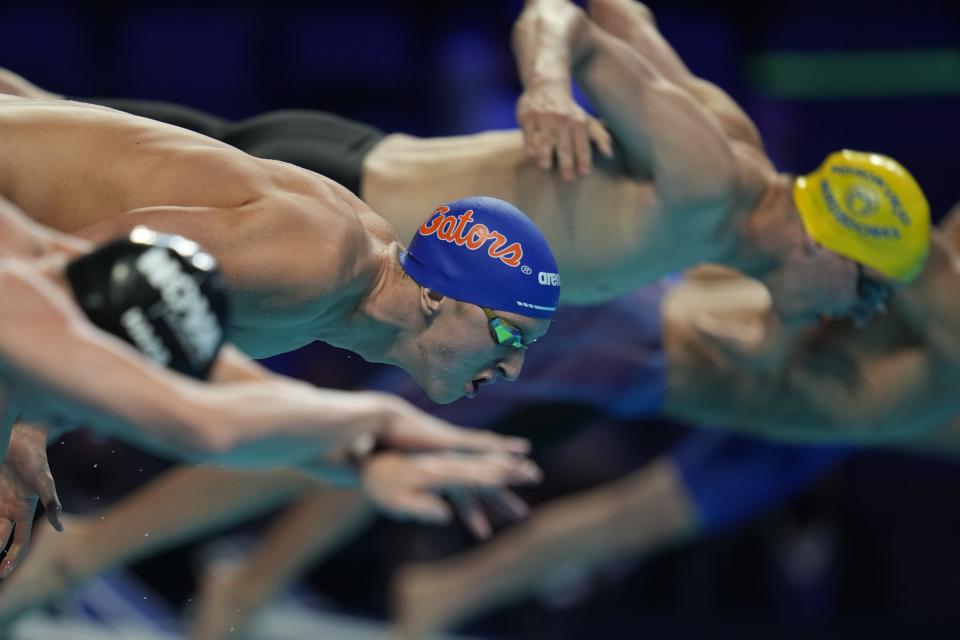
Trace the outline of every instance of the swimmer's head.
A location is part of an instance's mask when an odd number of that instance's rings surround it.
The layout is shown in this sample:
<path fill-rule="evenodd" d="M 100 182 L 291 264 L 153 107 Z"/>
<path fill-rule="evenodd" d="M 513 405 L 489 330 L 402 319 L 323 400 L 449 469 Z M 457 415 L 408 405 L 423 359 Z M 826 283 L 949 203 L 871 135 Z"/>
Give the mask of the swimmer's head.
<path fill-rule="evenodd" d="M 524 349 L 546 332 L 560 296 L 560 279 L 556 261 L 544 236 L 529 218 L 511 204 L 492 197 L 470 197 L 440 205 L 420 227 L 400 258 L 403 269 L 420 287 L 420 304 L 427 320 L 417 364 L 407 368 L 435 402 L 449 402 L 461 396 L 475 394 L 481 385 L 499 379 L 513 380 L 519 375 L 523 362 Z"/>
<path fill-rule="evenodd" d="M 70 263 L 66 269 L 66 275 L 78 303 L 93 324 L 133 345 L 151 360 L 184 374 L 201 379 L 206 379 L 224 341 L 227 322 L 227 296 L 225 284 L 212 257 L 200 249 L 196 243 L 179 236 L 157 233 L 144 227 L 137 227 L 127 236 L 113 241 Z"/>
<path fill-rule="evenodd" d="M 815 172 L 794 179 L 792 198 L 805 232 L 801 243 L 781 254 L 778 269 L 764 278 L 773 296 L 774 307 L 787 322 L 811 322 L 826 317 L 845 317 L 862 326 L 884 308 L 884 301 L 899 287 L 913 280 L 923 267 L 930 244 L 930 218 L 928 205 L 920 187 L 902 166 L 886 156 L 845 150 L 831 154 Z"/>
<path fill-rule="evenodd" d="M 833 252 L 850 259 L 897 283 L 906 284 L 915 279 L 924 265 L 930 244 L 930 213 L 928 204 L 921 188 L 905 168 L 891 158 L 878 154 L 843 150 L 830 155 L 816 171 L 796 179 L 793 188 L 793 199 L 807 233 L 816 243 Z"/>

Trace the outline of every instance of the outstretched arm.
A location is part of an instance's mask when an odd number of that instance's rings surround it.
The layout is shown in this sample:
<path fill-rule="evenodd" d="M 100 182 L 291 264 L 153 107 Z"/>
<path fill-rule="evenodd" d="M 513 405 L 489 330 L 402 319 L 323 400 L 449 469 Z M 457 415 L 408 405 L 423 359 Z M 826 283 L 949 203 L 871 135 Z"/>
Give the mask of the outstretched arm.
<path fill-rule="evenodd" d="M 127 437 L 157 447 L 164 443 L 186 454 L 207 455 L 277 436 L 291 445 L 281 450 L 275 463 L 295 462 L 350 443 L 365 432 L 379 438 L 386 447 L 405 449 L 464 449 L 499 452 L 525 452 L 527 445 L 521 440 L 461 429 L 435 419 L 390 396 L 325 390 L 269 374 L 260 379 L 206 386 L 150 364 L 125 343 L 92 327 L 63 292 L 25 263 L 7 259 L 0 278 L 6 292 L 17 297 L 18 305 L 7 305 L 0 313 L 0 336 L 6 385 L 24 413 L 41 411 L 45 417 L 68 415 L 119 431 Z M 252 378 L 261 377 L 256 365 L 246 365 Z M 262 458 L 271 452 L 251 447 Z"/>
<path fill-rule="evenodd" d="M 612 483 L 543 505 L 526 521 L 477 549 L 435 562 L 407 567 L 400 572 L 394 591 L 401 638 L 422 637 L 532 593 L 553 570 L 565 563 L 597 565 L 622 556 L 640 557 L 689 538 L 705 536 L 742 523 L 788 500 L 850 454 L 840 449 L 820 447 L 791 447 L 724 434 L 697 432 L 685 437 L 670 453 L 661 455 L 640 469 Z"/>

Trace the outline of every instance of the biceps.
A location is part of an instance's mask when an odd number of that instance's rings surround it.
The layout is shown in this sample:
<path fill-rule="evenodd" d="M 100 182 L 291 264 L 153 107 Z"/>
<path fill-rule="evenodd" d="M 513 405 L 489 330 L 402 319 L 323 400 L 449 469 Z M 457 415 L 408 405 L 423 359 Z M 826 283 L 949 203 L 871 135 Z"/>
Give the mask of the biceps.
<path fill-rule="evenodd" d="M 576 68 L 576 78 L 588 94 L 593 105 L 607 122 L 626 152 L 631 170 L 638 175 L 650 170 L 658 182 L 663 181 L 663 192 L 668 199 L 682 196 L 683 200 L 700 200 L 726 197 L 734 188 L 736 175 L 732 148 L 716 119 L 686 91 L 666 80 L 634 50 L 624 43 L 594 27 L 590 31 L 594 46 L 591 53 Z"/>

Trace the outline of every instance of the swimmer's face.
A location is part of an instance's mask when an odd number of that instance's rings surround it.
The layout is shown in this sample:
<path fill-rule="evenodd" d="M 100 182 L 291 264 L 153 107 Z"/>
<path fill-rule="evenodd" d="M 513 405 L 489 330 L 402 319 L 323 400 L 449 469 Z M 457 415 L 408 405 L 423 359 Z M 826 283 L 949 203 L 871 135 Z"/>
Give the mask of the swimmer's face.
<path fill-rule="evenodd" d="M 482 385 L 500 381 L 513 381 L 520 375 L 525 356 L 525 349 L 497 343 L 490 329 L 490 321 L 481 307 L 447 298 L 432 301 L 438 305 L 418 343 L 418 363 L 407 368 L 433 401 L 444 405 L 464 396 L 472 397 L 480 393 Z M 546 333 L 550 321 L 497 311 L 496 316 L 510 326 L 520 330 L 524 344 L 529 345 Z"/>
<path fill-rule="evenodd" d="M 784 321 L 791 324 L 816 322 L 823 318 L 850 318 L 857 326 L 864 326 L 877 314 L 885 310 L 885 302 L 895 289 L 895 283 L 881 274 L 844 257 L 830 251 L 811 241 L 807 241 L 802 248 L 785 257 L 776 271 L 766 278 L 766 283 L 771 292 L 774 308 Z"/>

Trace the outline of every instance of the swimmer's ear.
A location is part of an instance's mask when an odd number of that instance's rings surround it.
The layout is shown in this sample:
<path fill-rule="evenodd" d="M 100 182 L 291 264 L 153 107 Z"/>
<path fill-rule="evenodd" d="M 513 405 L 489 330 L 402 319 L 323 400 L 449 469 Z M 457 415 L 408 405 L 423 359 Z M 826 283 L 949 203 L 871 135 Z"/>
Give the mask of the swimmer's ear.
<path fill-rule="evenodd" d="M 430 317 L 436 316 L 440 311 L 441 303 L 444 297 L 443 295 L 430 289 L 421 286 L 420 291 L 420 306 L 425 316 Z"/>

